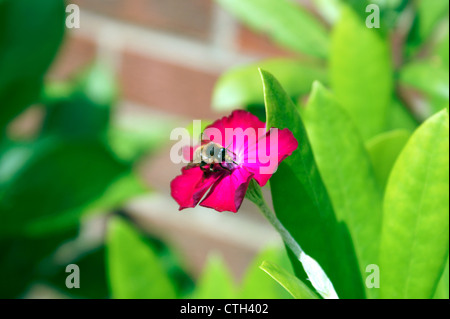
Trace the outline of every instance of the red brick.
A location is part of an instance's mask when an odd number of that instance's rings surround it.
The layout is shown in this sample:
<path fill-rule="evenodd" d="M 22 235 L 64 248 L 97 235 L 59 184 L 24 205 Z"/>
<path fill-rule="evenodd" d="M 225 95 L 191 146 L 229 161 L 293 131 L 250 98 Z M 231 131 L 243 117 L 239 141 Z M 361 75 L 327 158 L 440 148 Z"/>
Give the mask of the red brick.
<path fill-rule="evenodd" d="M 115 18 L 141 25 L 149 27 L 193 37 L 203 40 L 209 39 L 212 20 L 212 11 L 213 5 L 212 0 L 118 0 L 72 0 L 71 2 L 79 4 L 81 9 L 86 9 Z"/>
<path fill-rule="evenodd" d="M 48 74 L 50 79 L 65 79 L 81 68 L 92 62 L 96 54 L 96 44 L 88 39 L 67 35 L 63 44 Z"/>
<path fill-rule="evenodd" d="M 238 29 L 238 33 L 236 43 L 239 51 L 243 53 L 250 54 L 258 55 L 263 57 L 267 57 L 282 56 L 291 57 L 295 56 L 295 54 L 278 46 L 267 36 L 263 34 L 257 33 L 251 30 L 248 27 L 240 25 Z"/>
<path fill-rule="evenodd" d="M 201 118 L 216 117 L 211 109 L 211 95 L 214 84 L 217 79 L 217 75 L 196 70 L 147 57 L 141 55 L 133 52 L 126 51 L 123 56 L 120 74 L 121 84 L 124 96 L 126 99 L 179 115 L 186 115 L 190 117 Z"/>

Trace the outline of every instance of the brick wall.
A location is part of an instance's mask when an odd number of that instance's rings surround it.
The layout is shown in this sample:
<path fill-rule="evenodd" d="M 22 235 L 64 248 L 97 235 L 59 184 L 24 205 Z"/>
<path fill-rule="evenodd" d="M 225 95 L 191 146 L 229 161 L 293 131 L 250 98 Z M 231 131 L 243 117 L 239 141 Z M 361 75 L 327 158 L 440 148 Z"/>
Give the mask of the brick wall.
<path fill-rule="evenodd" d="M 110 60 L 117 71 L 123 91 L 123 99 L 147 107 L 191 118 L 217 117 L 210 109 L 211 92 L 214 84 L 220 73 L 232 66 L 272 56 L 288 55 L 290 54 L 275 46 L 264 36 L 256 34 L 240 24 L 211 0 L 71 0 L 81 8 L 81 28 L 69 30 L 64 47 L 52 71 L 53 78 L 65 78 L 72 73 L 95 58 Z"/>

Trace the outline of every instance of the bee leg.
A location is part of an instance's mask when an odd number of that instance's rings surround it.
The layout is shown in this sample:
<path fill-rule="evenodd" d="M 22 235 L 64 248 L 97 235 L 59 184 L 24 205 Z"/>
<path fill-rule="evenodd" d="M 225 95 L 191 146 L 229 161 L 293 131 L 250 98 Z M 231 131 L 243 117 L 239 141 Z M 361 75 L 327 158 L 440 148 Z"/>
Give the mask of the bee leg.
<path fill-rule="evenodd" d="M 216 171 L 214 169 L 214 163 L 213 163 L 209 165 L 209 170 L 212 172 Z"/>
<path fill-rule="evenodd" d="M 223 166 L 222 163 L 219 163 L 220 167 L 230 172 L 232 171 L 226 166 Z"/>
<path fill-rule="evenodd" d="M 203 172 L 207 172 L 207 169 L 204 167 L 207 163 L 203 161 L 202 160 L 200 164 L 200 168 Z"/>

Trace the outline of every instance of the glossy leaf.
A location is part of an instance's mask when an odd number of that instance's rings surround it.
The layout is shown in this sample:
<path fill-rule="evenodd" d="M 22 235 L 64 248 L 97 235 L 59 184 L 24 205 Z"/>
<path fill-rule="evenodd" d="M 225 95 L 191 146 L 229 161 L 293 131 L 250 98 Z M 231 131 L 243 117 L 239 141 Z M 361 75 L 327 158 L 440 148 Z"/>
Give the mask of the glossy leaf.
<path fill-rule="evenodd" d="M 342 12 L 341 18 L 333 30 L 331 39 L 330 72 L 330 80 L 331 86 L 339 102 L 348 113 L 357 126 L 364 140 L 372 137 L 384 129 L 386 121 L 387 110 L 391 102 L 392 88 L 393 83 L 390 51 L 386 40 L 374 29 L 368 29 L 352 10 L 345 8 Z"/>
<path fill-rule="evenodd" d="M 299 52 L 323 58 L 327 56 L 328 50 L 328 39 L 325 28 L 308 12 L 302 7 L 287 0 L 249 0 L 245 1 L 237 0 L 215 0 L 220 4 L 241 20 L 252 28 L 260 32 L 266 33 L 277 43 L 289 49 Z"/>
<path fill-rule="evenodd" d="M 264 97 L 261 95 L 262 89 L 258 67 L 268 71 L 275 75 L 291 98 L 296 98 L 309 92 L 311 86 L 314 80 L 318 80 L 324 82 L 326 79 L 325 71 L 320 67 L 308 64 L 299 61 L 286 59 L 271 59 L 234 68 L 224 73 L 216 83 L 213 94 L 213 108 L 220 110 L 230 110 L 239 107 L 245 107 L 251 105 L 264 105 Z"/>
<path fill-rule="evenodd" d="M 447 256 L 447 260 L 444 269 L 437 286 L 433 296 L 434 299 L 449 299 L 449 259 Z"/>
<path fill-rule="evenodd" d="M 192 298 L 199 299 L 225 299 L 236 298 L 237 293 L 232 276 L 222 258 L 218 255 L 213 253 L 209 255 L 201 275 L 198 282 Z"/>
<path fill-rule="evenodd" d="M 431 298 L 438 282 L 448 255 L 449 221 L 448 217 L 449 209 L 449 127 L 448 110 L 445 109 L 430 118 L 416 130 L 400 154 L 393 168 L 387 184 L 384 205 L 383 222 L 380 249 L 380 271 L 382 275 L 382 282 L 380 286 L 380 297 L 385 298 Z"/>
<path fill-rule="evenodd" d="M 139 233 L 128 223 L 116 216 L 109 222 L 107 238 L 107 259 L 109 279 L 112 298 L 125 299 L 142 299 L 146 298 L 153 299 L 176 298 L 176 292 L 174 286 L 169 277 L 160 260 L 152 247 L 146 243 Z"/>
<path fill-rule="evenodd" d="M 332 282 L 340 298 L 360 298 L 364 296 L 362 281 L 349 233 L 344 224 L 338 222 L 326 189 L 319 172 L 305 128 L 296 107 L 282 88 L 278 81 L 269 73 L 265 71 L 261 71 L 264 88 L 264 93 L 267 117 L 267 127 L 287 128 L 291 130 L 298 142 L 299 148 L 279 165 L 277 172 L 273 175 L 270 181 L 273 204 L 278 218 L 304 250 L 309 255 L 318 262 Z M 301 279 L 306 278 L 298 261 L 298 257 L 290 256 L 297 276 Z"/>
<path fill-rule="evenodd" d="M 324 88 L 320 83 L 316 82 L 313 86 L 312 92 L 303 115 L 309 137 L 318 167 L 333 204 L 338 220 L 345 222 L 352 237 L 362 274 L 365 270 L 367 265 L 377 263 L 379 237 L 381 222 L 381 214 L 382 194 L 376 180 L 369 156 L 357 129 L 350 118 L 337 102 L 333 95 Z"/>
<path fill-rule="evenodd" d="M 264 271 L 290 293 L 294 298 L 299 299 L 318 299 L 318 296 L 313 292 L 299 279 L 284 269 L 280 267 L 275 264 L 268 261 L 264 261 L 261 265 L 260 268 Z"/>
<path fill-rule="evenodd" d="M 261 270 L 259 266 L 261 265 L 264 260 L 268 260 L 278 265 L 283 266 L 281 267 L 290 273 L 293 272 L 289 259 L 284 250 L 272 248 L 267 248 L 257 255 L 248 267 L 243 279 L 239 296 L 242 299 L 276 299 L 280 298 L 282 299 L 291 298 L 291 295 L 277 283 Z"/>
<path fill-rule="evenodd" d="M 112 182 L 130 170 L 126 165 L 117 161 L 111 153 L 100 143 L 96 141 L 84 141 L 80 140 L 66 141 L 55 138 L 48 138 L 32 144 L 20 146 L 14 145 L 5 151 L 0 159 L 2 163 L 0 173 L 0 235 L 5 234 L 25 233 L 37 235 L 70 226 L 77 222 L 89 204 L 100 198 Z"/>
<path fill-rule="evenodd" d="M 391 131 L 378 135 L 367 142 L 367 149 L 369 153 L 370 159 L 373 166 L 375 175 L 379 185 L 384 189 L 393 166 L 396 160 L 409 138 L 411 134 L 408 130 L 396 130 L 395 131 Z"/>

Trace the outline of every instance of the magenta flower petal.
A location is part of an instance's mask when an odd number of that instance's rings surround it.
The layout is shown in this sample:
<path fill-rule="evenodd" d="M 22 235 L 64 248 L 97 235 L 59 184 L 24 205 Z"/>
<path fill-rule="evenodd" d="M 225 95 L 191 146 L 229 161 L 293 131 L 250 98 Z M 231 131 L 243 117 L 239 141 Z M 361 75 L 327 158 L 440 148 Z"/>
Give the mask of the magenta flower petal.
<path fill-rule="evenodd" d="M 274 134 L 275 129 L 271 128 L 265 135 L 261 137 L 255 145 L 250 145 L 246 151 L 247 155 L 247 161 L 242 165 L 249 171 L 255 175 L 253 176 L 260 186 L 264 186 L 276 170 L 280 162 L 282 161 L 294 151 L 298 148 L 298 143 L 290 130 L 286 129 L 278 130 L 276 138 L 271 141 L 271 135 Z"/>
<path fill-rule="evenodd" d="M 233 142 L 233 130 L 239 129 L 243 132 L 254 133 L 255 142 L 260 136 L 265 134 L 265 123 L 261 122 L 255 115 L 243 110 L 234 110 L 230 116 L 219 119 L 207 127 L 204 132 L 204 138 L 208 139 L 225 147 L 230 146 L 229 149 L 233 152 L 239 155 L 245 155 L 244 151 L 247 146 L 248 141 L 246 140 L 242 143 L 237 143 Z M 216 136 L 212 136 L 208 133 L 214 132 L 216 128 L 221 134 L 220 138 Z M 233 143 L 229 145 L 232 141 Z"/>
<path fill-rule="evenodd" d="M 242 110 L 234 110 L 230 116 L 225 116 L 211 124 L 207 128 L 213 127 L 218 129 L 224 134 L 226 128 L 240 128 L 244 130 L 248 128 L 252 128 L 256 130 L 259 128 L 265 129 L 266 126 L 265 123 L 260 121 L 256 116 L 249 112 Z"/>
<path fill-rule="evenodd" d="M 188 161 L 192 161 L 193 159 L 194 152 L 196 148 L 197 147 L 188 146 L 186 146 L 182 148 L 182 154 L 184 159 Z"/>
<path fill-rule="evenodd" d="M 171 195 L 180 206 L 180 210 L 191 207 L 195 207 L 210 187 L 219 179 L 222 173 L 204 172 L 198 167 L 188 169 L 184 168 L 182 170 L 182 175 L 177 176 L 171 183 Z"/>
<path fill-rule="evenodd" d="M 212 208 L 220 212 L 224 211 L 237 212 L 241 205 L 248 187 L 252 174 L 245 169 L 241 168 L 237 168 L 230 174 L 225 173 L 214 185 L 205 198 L 200 204 L 202 206 Z"/>

